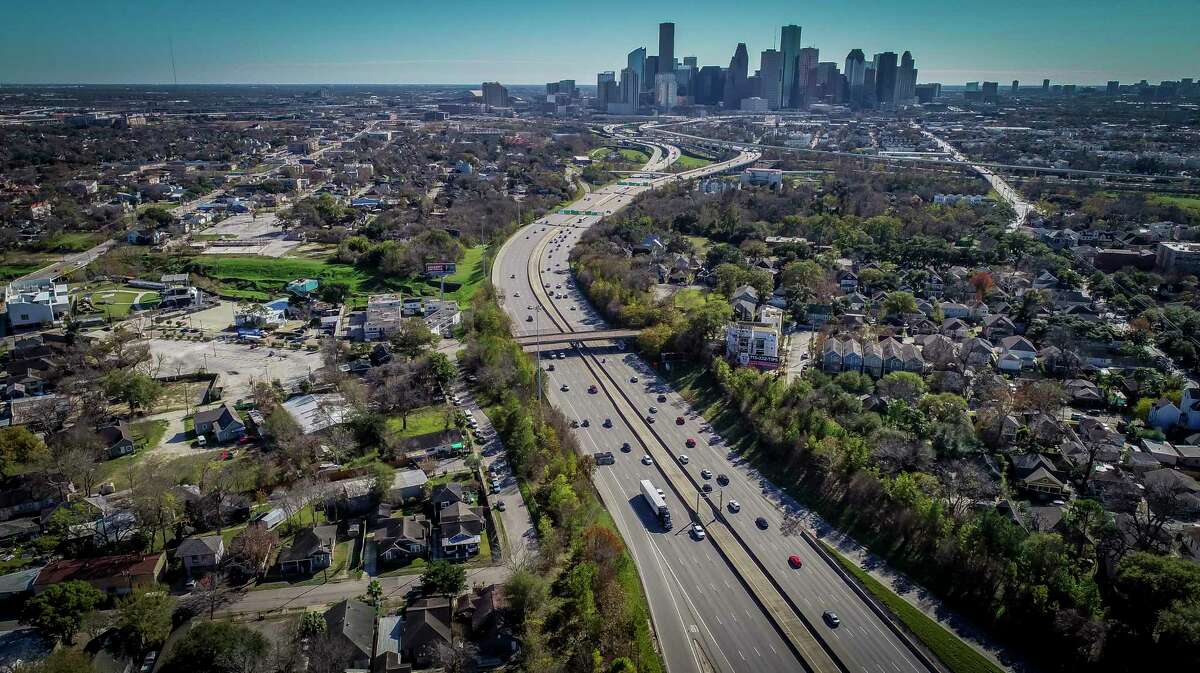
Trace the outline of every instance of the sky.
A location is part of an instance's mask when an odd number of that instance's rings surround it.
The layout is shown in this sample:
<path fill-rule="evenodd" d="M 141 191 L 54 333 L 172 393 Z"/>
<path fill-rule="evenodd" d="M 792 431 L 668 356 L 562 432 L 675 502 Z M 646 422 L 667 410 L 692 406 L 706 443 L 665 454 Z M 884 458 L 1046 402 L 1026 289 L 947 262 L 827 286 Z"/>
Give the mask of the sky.
<path fill-rule="evenodd" d="M 842 64 L 849 49 L 860 48 L 866 53 L 911 50 L 919 70 L 918 81 L 953 85 L 975 80 L 1081 83 L 1200 78 L 1200 15 L 1198 0 L 802 0 L 692 0 L 685 2 L 534 0 L 86 0 L 0 0 L 0 84 L 111 83 L 178 83 L 379 84 L 475 84 L 493 80 L 508 84 L 533 84 L 569 78 L 594 85 L 597 72 L 624 68 L 625 53 L 641 45 L 656 54 L 658 22 L 676 22 L 675 57 L 697 55 L 701 64 L 727 65 L 738 41 L 749 45 L 752 71 L 762 50 L 775 46 L 782 24 L 800 24 L 805 46 L 817 46 L 823 59 Z"/>

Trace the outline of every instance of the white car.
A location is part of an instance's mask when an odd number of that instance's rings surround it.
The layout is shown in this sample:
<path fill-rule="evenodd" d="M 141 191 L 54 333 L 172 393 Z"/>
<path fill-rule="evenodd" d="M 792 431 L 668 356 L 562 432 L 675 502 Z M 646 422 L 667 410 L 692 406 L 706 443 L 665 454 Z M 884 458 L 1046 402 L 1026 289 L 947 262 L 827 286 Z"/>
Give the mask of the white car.
<path fill-rule="evenodd" d="M 515 291 L 514 293 L 514 297 L 517 298 L 518 298 L 521 296 L 519 291 Z"/>
<path fill-rule="evenodd" d="M 688 455 L 684 454 L 681 454 L 678 459 L 681 465 L 686 465 L 689 463 L 690 459 Z"/>
<path fill-rule="evenodd" d="M 691 531 L 692 537 L 697 540 L 704 540 L 706 536 L 704 529 L 698 524 L 693 524 Z"/>
<path fill-rule="evenodd" d="M 726 504 L 730 512 L 735 513 L 739 512 L 742 506 L 735 500 L 731 500 Z"/>
<path fill-rule="evenodd" d="M 653 465 L 653 460 L 648 454 L 643 456 L 641 460 L 642 464 L 647 465 Z"/>

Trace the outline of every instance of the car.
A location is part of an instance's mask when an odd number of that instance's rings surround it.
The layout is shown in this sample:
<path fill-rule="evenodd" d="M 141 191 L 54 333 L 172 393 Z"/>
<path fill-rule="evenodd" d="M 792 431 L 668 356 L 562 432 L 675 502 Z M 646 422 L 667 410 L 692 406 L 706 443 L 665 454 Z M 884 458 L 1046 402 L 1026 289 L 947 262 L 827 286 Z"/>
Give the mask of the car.
<path fill-rule="evenodd" d="M 685 454 L 681 454 L 678 458 L 679 463 L 683 465 L 687 465 L 690 461 L 689 456 Z"/>
<path fill-rule="evenodd" d="M 546 370 L 551 372 L 555 371 L 555 366 L 553 363 L 549 363 Z"/>
<path fill-rule="evenodd" d="M 504 501 L 500 500 L 496 502 L 496 509 L 501 512 L 506 511 L 506 506 Z"/>
<path fill-rule="evenodd" d="M 727 503 L 727 507 L 731 513 L 735 513 L 740 512 L 741 506 L 739 502 L 735 500 L 731 500 Z"/>
<path fill-rule="evenodd" d="M 631 450 L 631 446 L 629 442 L 624 442 L 620 448 L 621 451 L 625 453 L 629 453 Z"/>
<path fill-rule="evenodd" d="M 562 392 L 566 392 L 570 391 L 570 388 L 568 384 L 564 383 L 561 387 L 560 389 Z"/>
<path fill-rule="evenodd" d="M 154 670 L 158 656 L 158 650 L 152 650 L 151 652 L 147 653 L 139 670 L 139 673 L 150 673 Z"/>
<path fill-rule="evenodd" d="M 590 425 L 590 421 L 586 418 L 581 421 L 582 428 L 583 427 L 589 427 Z"/>
<path fill-rule="evenodd" d="M 561 360 L 566 358 L 566 353 L 561 351 L 557 353 L 557 358 Z"/>
<path fill-rule="evenodd" d="M 714 444 L 718 444 L 722 442 L 722 437 L 718 434 L 713 434 L 710 439 L 710 443 Z"/>
<path fill-rule="evenodd" d="M 528 315 L 525 321 L 528 322 L 532 322 L 534 321 L 534 317 L 532 315 Z"/>
<path fill-rule="evenodd" d="M 650 406 L 648 410 L 650 414 L 654 414 L 658 413 L 658 408 L 654 406 Z"/>
<path fill-rule="evenodd" d="M 576 306 L 573 305 L 569 307 L 570 312 L 571 311 L 575 311 L 576 310 Z"/>
<path fill-rule="evenodd" d="M 515 274 L 510 274 L 510 279 L 515 279 Z"/>
<path fill-rule="evenodd" d="M 665 394 L 661 394 L 657 396 L 657 401 L 661 403 L 665 403 L 667 400 L 667 398 Z"/>
<path fill-rule="evenodd" d="M 651 415 L 648 415 L 645 420 L 648 424 L 652 424 L 655 423 L 655 417 Z"/>
<path fill-rule="evenodd" d="M 830 610 L 825 610 L 822 615 L 824 621 L 832 628 L 837 628 L 840 624 L 840 619 L 837 614 Z"/>
<path fill-rule="evenodd" d="M 801 568 L 803 564 L 801 557 L 798 555 L 794 554 L 789 556 L 788 561 L 789 564 L 792 568 L 797 569 Z"/>
<path fill-rule="evenodd" d="M 705 493 L 710 493 L 714 490 L 712 484 L 707 482 L 703 484 L 702 489 Z"/>
<path fill-rule="evenodd" d="M 598 390 L 597 386 L 595 384 L 591 384 L 588 389 L 588 393 L 593 394 L 597 394 Z"/>
<path fill-rule="evenodd" d="M 769 523 L 766 518 L 760 516 L 755 519 L 755 523 L 758 528 L 766 531 L 769 527 Z"/>
<path fill-rule="evenodd" d="M 685 420 L 683 416 L 677 416 L 676 420 L 675 421 L 677 425 L 683 425 L 685 424 Z"/>
<path fill-rule="evenodd" d="M 721 473 L 723 474 L 718 474 L 717 479 L 718 483 L 722 486 L 727 486 L 729 482 L 729 478 L 725 474 Z"/>
<path fill-rule="evenodd" d="M 610 418 L 605 418 L 605 419 L 602 424 L 604 428 L 611 428 L 612 426 L 612 422 Z"/>
<path fill-rule="evenodd" d="M 579 424 L 578 420 L 572 420 L 570 424 L 571 428 L 578 428 Z"/>
<path fill-rule="evenodd" d="M 653 465 L 653 460 L 648 454 L 643 456 L 641 460 L 642 464 L 647 465 Z"/>
<path fill-rule="evenodd" d="M 693 524 L 691 530 L 691 534 L 694 539 L 699 540 L 704 540 L 706 536 L 704 529 L 698 524 Z"/>
<path fill-rule="evenodd" d="M 630 383 L 634 383 L 635 384 L 639 382 L 639 378 L 636 376 L 634 376 L 630 378 Z"/>
<path fill-rule="evenodd" d="M 703 468 L 700 472 L 701 477 L 706 480 L 711 479 L 713 473 L 707 468 Z"/>
<path fill-rule="evenodd" d="M 518 298 L 521 296 L 519 291 L 515 291 L 514 293 L 514 297 L 517 298 Z"/>

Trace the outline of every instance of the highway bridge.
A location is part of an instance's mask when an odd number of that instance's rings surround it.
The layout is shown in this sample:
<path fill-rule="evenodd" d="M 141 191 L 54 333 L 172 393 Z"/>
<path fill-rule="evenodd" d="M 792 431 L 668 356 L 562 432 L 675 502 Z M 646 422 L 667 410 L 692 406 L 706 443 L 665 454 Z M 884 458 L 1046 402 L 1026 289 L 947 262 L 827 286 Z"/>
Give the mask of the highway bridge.
<path fill-rule="evenodd" d="M 639 335 L 639 330 L 627 329 L 608 329 L 602 330 L 575 332 L 559 332 L 539 334 L 524 334 L 515 338 L 516 342 L 524 347 L 529 346 L 535 347 L 539 345 L 544 346 L 553 345 L 559 347 L 565 344 L 615 340 L 633 337 Z"/>

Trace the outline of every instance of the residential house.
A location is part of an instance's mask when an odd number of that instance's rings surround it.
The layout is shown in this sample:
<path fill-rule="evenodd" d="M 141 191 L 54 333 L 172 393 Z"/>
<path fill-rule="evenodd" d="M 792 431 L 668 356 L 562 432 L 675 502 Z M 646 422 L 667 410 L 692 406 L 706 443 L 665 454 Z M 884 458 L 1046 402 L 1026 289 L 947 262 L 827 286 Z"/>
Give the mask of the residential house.
<path fill-rule="evenodd" d="M 135 447 L 134 439 L 126 422 L 122 421 L 115 424 L 100 428 L 96 431 L 100 441 L 104 447 L 103 451 L 106 457 L 111 459 L 130 454 L 134 451 Z"/>
<path fill-rule="evenodd" d="M 450 483 L 440 484 L 433 489 L 431 493 L 430 498 L 435 513 L 454 504 L 466 502 L 467 498 L 467 493 L 461 484 L 454 482 L 448 482 Z"/>
<path fill-rule="evenodd" d="M 943 334 L 953 339 L 965 339 L 969 335 L 970 329 L 970 325 L 963 320 L 959 319 L 947 319 L 942 325 L 940 331 Z"/>
<path fill-rule="evenodd" d="M 39 471 L 23 474 L 17 474 L 0 480 L 0 521 L 34 515 L 59 503 L 75 492 L 73 484 L 62 474 L 46 474 Z"/>
<path fill-rule="evenodd" d="M 1035 278 L 1032 283 L 1032 287 L 1035 289 L 1049 289 L 1056 288 L 1059 283 L 1059 279 L 1047 270 L 1045 270 Z"/>
<path fill-rule="evenodd" d="M 235 410 L 226 403 L 222 403 L 219 407 L 197 412 L 192 416 L 195 435 L 205 435 L 212 434 L 218 442 L 230 442 L 245 434 L 245 426 Z"/>
<path fill-rule="evenodd" d="M 463 502 L 456 502 L 439 510 L 438 515 L 440 550 L 440 556 L 447 558 L 465 558 L 477 554 L 484 531 L 484 523 L 481 517 Z"/>
<path fill-rule="evenodd" d="M 839 287 L 843 293 L 848 294 L 855 292 L 858 288 L 859 280 L 857 275 L 851 271 L 848 270 L 838 273 L 836 279 Z"/>
<path fill-rule="evenodd" d="M 1064 386 L 1071 399 L 1072 404 L 1079 406 L 1094 406 L 1103 405 L 1105 400 L 1103 393 L 1094 383 L 1085 379 L 1070 379 L 1065 382 Z"/>
<path fill-rule="evenodd" d="M 1179 409 L 1180 411 L 1179 424 L 1189 430 L 1194 431 L 1200 430 L 1200 388 L 1192 387 L 1184 389 Z"/>
<path fill-rule="evenodd" d="M 970 317 L 971 311 L 967 305 L 955 302 L 941 302 L 939 305 L 945 318 L 950 319 L 954 318 L 963 319 Z"/>
<path fill-rule="evenodd" d="M 1019 361 L 1019 369 L 1027 369 L 1036 367 L 1038 354 L 1036 347 L 1026 337 L 1013 335 L 1005 338 L 1001 340 L 1000 344 L 1002 351 L 1002 359 L 1009 356 L 1014 357 Z"/>
<path fill-rule="evenodd" d="M 375 531 L 374 535 L 377 557 L 386 561 L 395 561 L 411 558 L 425 557 L 428 553 L 431 530 L 431 525 L 423 514 L 384 519 Z"/>
<path fill-rule="evenodd" d="M 964 368 L 973 369 L 978 369 L 991 366 L 996 360 L 996 354 L 992 346 L 986 340 L 976 337 L 966 339 L 960 346 L 959 351 Z"/>
<path fill-rule="evenodd" d="M 466 631 L 466 637 L 478 647 L 480 655 L 504 661 L 517 650 L 517 642 L 507 628 L 508 605 L 503 585 L 491 584 L 481 587 L 477 587 L 470 593 L 458 597 L 455 614 L 459 622 L 464 624 Z"/>
<path fill-rule="evenodd" d="M 294 536 L 291 546 L 279 553 L 278 563 L 283 574 L 293 574 L 298 573 L 309 574 L 331 566 L 336 543 L 336 524 L 304 528 Z"/>
<path fill-rule="evenodd" d="M 1020 454 L 1011 457 L 1016 482 L 1021 488 L 1037 493 L 1055 496 L 1062 496 L 1067 490 L 1065 483 L 1057 473 L 1057 469 L 1053 463 L 1042 454 Z"/>
<path fill-rule="evenodd" d="M 919 339 L 922 357 L 935 369 L 946 369 L 958 363 L 958 346 L 950 337 L 940 334 L 935 334 Z"/>
<path fill-rule="evenodd" d="M 428 478 L 424 471 L 419 469 L 410 469 L 406 470 L 397 470 L 394 475 L 392 486 L 388 493 L 388 499 L 393 502 L 401 503 L 420 496 Z"/>
<path fill-rule="evenodd" d="M 347 656 L 341 663 L 348 669 L 370 669 L 374 649 L 375 627 L 376 619 L 375 608 L 361 601 L 354 599 L 346 599 L 334 605 L 325 612 L 326 633 L 335 640 L 345 644 Z"/>
<path fill-rule="evenodd" d="M 1160 429 L 1165 430 L 1175 427 L 1179 424 L 1181 416 L 1181 411 L 1172 401 L 1164 397 L 1155 402 L 1149 412 L 1147 419 L 1147 424 Z"/>
<path fill-rule="evenodd" d="M 416 668 L 425 668 L 436 662 L 436 651 L 442 645 L 449 645 L 452 641 L 453 610 L 450 600 L 444 597 L 439 596 L 419 599 L 410 603 L 405 610 L 403 634 L 401 640 L 402 660 Z"/>
<path fill-rule="evenodd" d="M 181 542 L 175 553 L 176 558 L 181 559 L 187 574 L 191 576 L 217 570 L 224 556 L 226 551 L 222 535 L 209 535 L 207 536 L 195 536 L 187 538 Z"/>
<path fill-rule="evenodd" d="M 129 554 L 79 559 L 63 559 L 52 561 L 43 568 L 34 585 L 34 593 L 38 594 L 46 590 L 49 586 L 75 580 L 87 582 L 104 593 L 120 595 L 127 594 L 139 589 L 150 589 L 156 585 L 164 573 L 166 562 L 166 552 L 145 554 Z"/>
<path fill-rule="evenodd" d="M 994 342 L 998 341 L 1016 334 L 1016 327 L 1012 320 L 1006 315 L 1002 314 L 990 314 L 983 319 L 983 325 L 981 333 L 984 337 Z"/>

